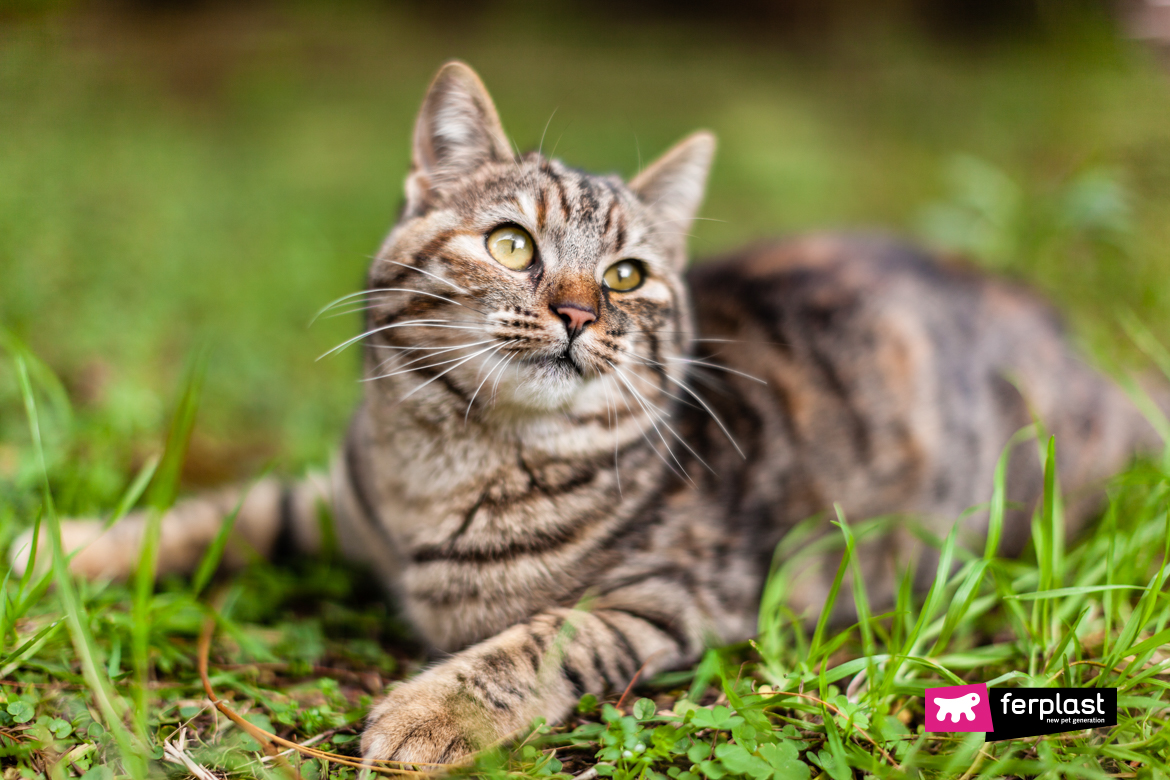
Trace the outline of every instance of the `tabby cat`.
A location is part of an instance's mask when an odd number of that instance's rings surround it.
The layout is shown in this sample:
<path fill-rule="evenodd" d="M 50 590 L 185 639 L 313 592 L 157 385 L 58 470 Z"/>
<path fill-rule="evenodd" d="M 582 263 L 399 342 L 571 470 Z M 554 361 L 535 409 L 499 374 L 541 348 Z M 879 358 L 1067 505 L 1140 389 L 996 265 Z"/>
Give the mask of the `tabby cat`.
<path fill-rule="evenodd" d="M 269 479 L 250 490 L 235 533 L 260 553 L 319 546 L 318 503 L 329 502 L 343 553 L 375 569 L 422 637 L 443 659 L 390 691 L 370 712 L 361 747 L 369 758 L 447 763 L 543 718 L 556 723 L 584 694 L 620 691 L 635 677 L 694 662 L 705 646 L 750 638 L 775 546 L 796 523 L 839 506 L 848 517 L 911 516 L 942 536 L 966 509 L 990 497 L 996 457 L 1017 430 L 1039 417 L 1061 445 L 1061 473 L 1074 525 L 1093 509 L 1093 489 L 1135 453 L 1157 445 L 1153 431 L 1120 392 L 1072 353 L 1051 310 L 1027 292 L 881 238 L 822 235 L 761 245 L 687 269 L 686 235 L 702 198 L 716 140 L 706 131 L 690 135 L 630 181 L 584 173 L 537 153 L 514 154 L 483 84 L 466 65 L 451 62 L 438 72 L 418 116 L 404 211 L 370 268 L 367 289 L 352 298 L 365 308 L 365 394 L 332 472 L 289 487 Z M 179 573 L 194 568 L 239 493 L 230 490 L 182 502 L 163 518 L 160 570 Z M 73 521 L 65 526 L 74 569 L 91 576 L 124 576 L 133 568 L 144 520 L 133 515 L 102 535 L 96 522 Z M 901 565 L 932 575 L 931 551 L 900 525 L 863 543 L 860 561 L 875 600 L 887 597 Z M 1024 545 L 1043 478 L 1033 444 L 1026 444 L 1010 460 L 1009 498 L 1026 508 L 1011 512 L 999 551 L 1013 555 Z M 837 565 L 811 557 L 787 586 L 792 609 L 817 616 Z M 987 530 L 986 513 L 965 516 L 961 534 L 972 544 Z"/>

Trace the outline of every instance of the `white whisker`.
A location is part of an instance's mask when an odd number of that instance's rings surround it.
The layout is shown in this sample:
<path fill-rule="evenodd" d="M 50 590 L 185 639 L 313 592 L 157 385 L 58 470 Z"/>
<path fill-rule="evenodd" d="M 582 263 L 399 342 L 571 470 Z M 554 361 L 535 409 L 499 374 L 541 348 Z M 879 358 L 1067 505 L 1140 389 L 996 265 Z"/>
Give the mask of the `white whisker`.
<path fill-rule="evenodd" d="M 427 354 L 413 358 L 400 366 L 404 369 L 414 364 L 434 357 L 444 353 L 468 348 L 488 343 L 494 343 L 497 339 L 489 339 L 467 344 L 452 346 L 436 350 L 433 354 Z M 400 356 L 396 355 L 392 355 L 375 368 L 375 372 L 379 371 Z M 369 377 L 360 381 L 369 381 Z M 444 363 L 437 363 L 436 365 L 441 365 Z M 395 373 L 403 373 L 401 370 Z"/>
<path fill-rule="evenodd" d="M 722 421 L 696 391 L 684 382 L 671 376 L 667 370 L 661 374 L 669 381 L 675 384 L 697 401 L 719 427 L 742 458 L 747 459 L 745 454 Z M 635 354 L 628 350 L 622 351 L 646 362 L 666 367 L 661 363 Z M 767 384 L 763 380 L 744 374 L 747 378 Z M 667 358 L 690 362 L 699 362 L 678 358 Z"/>
<path fill-rule="evenodd" d="M 494 352 L 490 357 L 495 358 L 496 362 L 476 388 L 467 406 L 465 413 L 465 425 L 467 424 L 470 411 L 479 392 L 495 372 L 499 368 L 506 363 L 507 357 L 498 357 Z M 500 344 L 496 351 L 515 342 L 515 340 L 511 340 Z"/>
<path fill-rule="evenodd" d="M 767 386 L 767 381 L 760 378 L 735 369 L 704 361 L 690 358 L 666 357 L 667 360 L 691 364 L 723 371 L 740 376 Z"/>
<path fill-rule="evenodd" d="M 555 108 L 547 121 L 541 136 L 538 146 L 538 155 L 542 155 L 543 142 L 548 129 L 559 108 L 559 107 Z"/>
<path fill-rule="evenodd" d="M 648 399 L 645 399 L 646 403 L 650 405 L 658 414 L 658 418 L 672 435 L 705 467 L 714 474 L 716 473 L 712 467 L 684 440 L 666 420 L 669 416 L 668 412 L 652 402 Z M 694 407 L 694 405 L 688 403 L 682 399 L 658 387 L 644 378 L 635 373 L 631 373 L 631 375 L 645 382 L 657 390 L 690 406 Z"/>
<path fill-rule="evenodd" d="M 423 274 L 449 285 L 458 291 L 465 294 L 472 294 L 470 291 L 465 289 L 445 278 L 425 270 L 421 268 L 396 261 L 390 260 L 385 260 L 388 262 Z"/>
<path fill-rule="evenodd" d="M 715 413 L 701 397 L 698 393 L 683 382 L 672 377 L 668 374 L 664 374 L 668 380 L 673 382 L 690 395 L 702 406 L 716 423 L 742 458 L 746 461 L 746 456 L 735 439 L 719 417 Z"/>
<path fill-rule="evenodd" d="M 360 290 L 340 297 L 322 307 L 316 313 L 310 321 L 310 326 L 324 313 L 348 300 L 365 295 L 371 291 L 365 290 Z"/>
<path fill-rule="evenodd" d="M 692 408 L 700 408 L 686 399 L 673 393 L 643 377 L 640 374 L 631 372 L 631 376 L 638 379 L 651 387 L 656 391 Z M 647 366 L 662 366 L 662 364 L 635 353 L 631 350 L 621 350 L 625 354 Z"/>
<path fill-rule="evenodd" d="M 519 353 L 512 353 L 507 357 L 494 382 L 490 398 L 491 403 L 495 404 L 495 399 L 499 384 L 510 362 L 517 357 Z"/>
<path fill-rule="evenodd" d="M 678 466 L 678 471 L 671 467 L 674 472 L 693 484 L 693 481 L 681 463 L 658 425 L 660 418 L 651 410 L 649 402 L 639 393 L 625 377 L 623 371 L 617 366 L 611 363 L 616 375 L 647 414 L 654 429 L 667 451 Z M 652 448 L 658 453 L 657 447 Z M 663 458 L 664 463 L 670 464 Z"/>
<path fill-rule="evenodd" d="M 668 462 L 648 435 L 644 428 L 640 432 L 643 438 L 654 452 L 673 473 L 682 478 L 687 479 L 684 475 L 679 473 L 672 464 Z M 630 414 L 635 414 L 634 410 L 631 406 L 624 393 L 620 393 L 617 395 Z M 611 364 L 616 376 L 618 371 L 617 367 Z M 642 410 L 649 416 L 649 412 L 644 409 Z M 653 426 L 653 419 L 651 423 Z"/>
<path fill-rule="evenodd" d="M 392 345 L 371 345 L 377 349 L 417 351 L 441 351 L 451 348 L 449 347 L 412 347 Z M 462 345 L 463 346 L 472 346 L 496 340 L 494 338 Z"/>
<path fill-rule="evenodd" d="M 318 357 L 318 361 L 347 347 L 371 335 L 396 328 L 409 326 L 464 330 L 484 332 L 483 327 L 470 327 L 458 325 L 449 325 L 450 320 L 429 319 L 413 320 L 397 323 L 393 323 L 369 330 L 347 340 Z"/>
<path fill-rule="evenodd" d="M 437 299 L 475 311 L 483 316 L 489 316 L 489 313 L 475 307 L 438 294 L 412 288 L 373 288 L 345 298 L 351 298 L 361 295 L 374 295 L 388 293 L 409 293 L 421 295 Z M 368 303 L 361 307 L 338 313 L 331 316 L 342 316 L 346 314 L 369 309 L 375 307 L 377 303 Z M 310 325 L 325 312 L 333 307 L 341 304 L 346 299 L 342 298 L 330 304 L 315 315 Z"/>
<path fill-rule="evenodd" d="M 401 403 L 412 395 L 474 358 L 491 348 L 487 348 L 462 359 L 457 363 L 423 383 L 399 399 L 397 403 Z"/>
<path fill-rule="evenodd" d="M 442 365 L 446 365 L 458 361 L 463 361 L 464 357 L 458 357 L 412 368 L 404 368 L 385 374 L 364 378 L 360 381 L 365 382 L 374 381 L 421 370 L 434 368 Z M 474 357 L 495 348 L 489 347 L 472 354 L 470 357 Z M 413 360 L 406 364 L 407 365 L 432 357 L 428 355 Z M 458 347 L 452 349 L 461 349 Z"/>
<path fill-rule="evenodd" d="M 614 470 L 617 487 L 619 494 L 619 498 L 622 497 L 622 493 L 619 464 L 619 451 L 620 435 L 616 406 L 612 401 L 608 387 L 608 383 L 602 380 L 602 388 L 606 398 L 607 410 L 607 417 L 614 440 Z"/>

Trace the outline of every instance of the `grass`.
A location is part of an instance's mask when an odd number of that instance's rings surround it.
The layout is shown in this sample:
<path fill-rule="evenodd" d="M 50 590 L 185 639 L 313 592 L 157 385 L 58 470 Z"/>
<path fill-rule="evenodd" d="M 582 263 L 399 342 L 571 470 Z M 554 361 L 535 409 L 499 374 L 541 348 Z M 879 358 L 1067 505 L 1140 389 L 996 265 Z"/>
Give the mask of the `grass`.
<path fill-rule="evenodd" d="M 457 28 L 373 5 L 334 10 L 312 4 L 184 17 L 103 17 L 82 10 L 0 20 L 0 520 L 0 549 L 31 524 L 55 563 L 45 575 L 4 576 L 0 601 L 0 763 L 6 777 L 140 777 L 193 771 L 176 756 L 234 778 L 282 774 L 251 737 L 211 709 L 195 669 L 204 621 L 214 620 L 210 684 L 247 721 L 281 736 L 352 755 L 364 710 L 385 684 L 417 670 L 423 657 L 368 575 L 329 559 L 252 565 L 234 576 L 213 576 L 217 546 L 193 579 L 153 582 L 149 544 L 136 581 L 124 584 L 73 580 L 58 549 L 60 516 L 118 517 L 134 506 L 161 512 L 180 490 L 324 462 L 356 397 L 356 361 L 313 359 L 356 331 L 353 318 L 305 325 L 322 303 L 357 288 L 368 256 L 394 217 L 412 116 L 429 75 L 446 56 L 461 56 L 480 68 L 521 148 L 541 141 L 574 164 L 626 173 L 695 126 L 713 127 L 722 143 L 708 204 L 693 241 L 700 255 L 771 233 L 822 226 L 887 225 L 1034 283 L 1058 301 L 1085 347 L 1117 371 L 1165 364 L 1170 319 L 1170 98 L 1165 74 L 1146 51 L 1116 40 L 1098 21 L 1071 18 L 1034 39 L 981 47 L 941 47 L 904 30 L 871 29 L 813 46 L 682 26 L 603 30 L 587 19 L 483 13 Z M 862 620 L 848 630 L 806 623 L 783 606 L 800 534 L 781 545 L 753 644 L 711 651 L 695 668 L 652 679 L 622 699 L 583 700 L 571 721 L 479 758 L 478 773 L 538 778 L 592 771 L 623 778 L 771 778 L 1074 776 L 1166 777 L 1168 766 L 1170 460 L 1139 463 L 1113 481 L 1103 516 L 1082 538 L 1064 540 L 1051 442 L 1028 429 L 1049 477 L 1028 552 L 1010 561 L 935 538 L 942 562 L 927 594 L 914 594 L 908 570 L 892 610 L 874 615 L 854 571 L 856 543 L 892 520 L 835 517 L 844 556 L 833 599 L 852 599 Z M 1005 743 L 921 732 L 924 687 L 961 681 L 1119 688 L 1118 727 Z M 353 770 L 305 759 L 303 777 L 349 776 Z M 1004 508 L 1003 467 L 989 504 L 993 538 Z"/>

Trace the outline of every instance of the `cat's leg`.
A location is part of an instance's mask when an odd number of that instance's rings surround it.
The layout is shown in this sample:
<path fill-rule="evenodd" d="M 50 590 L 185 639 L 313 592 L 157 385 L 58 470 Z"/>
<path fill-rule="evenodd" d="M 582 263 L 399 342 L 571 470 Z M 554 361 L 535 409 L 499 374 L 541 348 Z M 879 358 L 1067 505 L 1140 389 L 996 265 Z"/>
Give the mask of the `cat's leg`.
<path fill-rule="evenodd" d="M 362 740 L 363 755 L 369 759 L 446 763 L 505 738 L 530 725 L 538 717 L 554 724 L 570 713 L 582 694 L 622 691 L 640 670 L 642 680 L 662 670 L 696 661 L 710 632 L 710 622 L 675 585 L 675 593 L 662 599 L 632 603 L 633 599 L 599 599 L 588 609 L 549 609 L 453 656 L 412 679 L 397 686 L 371 710 Z"/>
<path fill-rule="evenodd" d="M 186 574 L 194 572 L 236 506 L 240 505 L 222 563 L 227 566 L 239 566 L 255 555 L 271 557 L 295 550 L 310 552 L 320 546 L 322 511 L 331 507 L 332 486 L 338 477 L 337 468 L 332 476 L 313 472 L 297 483 L 287 484 L 269 477 L 247 488 L 231 487 L 180 500 L 160 518 L 158 574 Z M 134 511 L 104 531 L 102 520 L 67 519 L 60 522 L 64 552 L 73 554 L 69 568 L 84 577 L 122 579 L 129 577 L 137 566 L 149 518 L 148 511 Z M 29 564 L 32 536 L 31 529 L 17 538 L 10 548 L 10 559 L 15 573 L 23 573 Z M 43 524 L 37 552 L 37 566 L 46 567 L 51 547 Z"/>

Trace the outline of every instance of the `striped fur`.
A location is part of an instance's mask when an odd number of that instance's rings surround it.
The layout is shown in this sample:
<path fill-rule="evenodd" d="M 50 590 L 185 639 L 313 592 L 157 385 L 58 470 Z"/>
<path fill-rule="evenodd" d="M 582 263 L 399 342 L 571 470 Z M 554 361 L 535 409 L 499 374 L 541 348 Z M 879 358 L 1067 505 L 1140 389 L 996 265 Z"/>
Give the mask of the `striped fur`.
<path fill-rule="evenodd" d="M 364 296 L 366 393 L 332 473 L 286 490 L 270 480 L 255 490 L 240 515 L 240 535 L 259 552 L 317 545 L 316 504 L 331 501 L 340 543 L 350 558 L 374 566 L 426 642 L 447 658 L 394 689 L 372 709 L 362 747 L 369 758 L 446 762 L 522 728 L 535 718 L 562 719 L 581 694 L 620 691 L 633 677 L 692 662 L 706 645 L 751 637 L 773 548 L 796 523 L 839 504 L 850 518 L 910 514 L 941 536 L 967 508 L 989 498 L 995 461 L 1011 434 L 1038 415 L 1061 442 L 1061 472 L 1074 524 L 1092 512 L 1094 488 L 1135 453 L 1156 446 L 1152 431 L 1117 390 L 1072 354 L 1051 311 L 1027 292 L 883 239 L 826 235 L 764 245 L 686 271 L 685 234 L 701 198 L 714 140 L 703 132 L 686 139 L 631 182 L 582 173 L 538 154 L 513 155 L 487 93 L 467 66 L 452 64 L 440 71 L 420 114 L 404 215 L 376 256 Z M 194 567 L 233 495 L 184 502 L 164 519 L 162 568 L 180 572 Z M 143 520 L 133 516 L 96 540 L 93 524 L 70 524 L 68 545 L 90 544 L 72 565 L 92 575 L 128 572 Z M 876 600 L 888 599 L 899 564 L 930 573 L 931 553 L 898 528 L 863 545 L 862 566 Z M 1026 508 L 1012 512 L 1001 550 L 1012 555 L 1023 546 L 1042 474 L 1027 444 L 1011 460 L 1009 496 Z M 535 238 L 538 259 L 528 271 L 511 271 L 490 257 L 484 237 L 503 224 L 519 225 Z M 817 616 L 836 564 L 812 557 L 788 587 L 792 608 Z M 644 262 L 648 279 L 636 290 L 619 294 L 601 284 L 606 268 L 625 257 Z M 576 333 L 555 311 L 565 305 L 596 317 Z M 986 530 L 986 513 L 965 518 L 964 539 L 976 544 Z"/>

